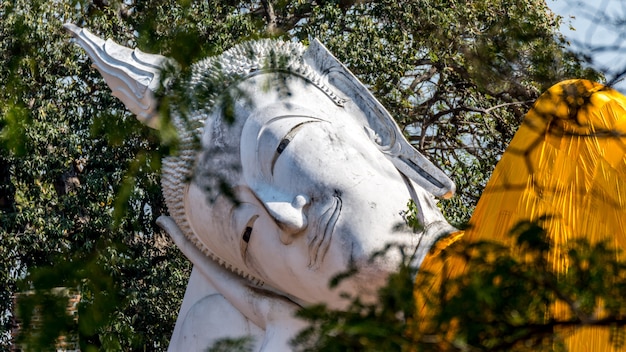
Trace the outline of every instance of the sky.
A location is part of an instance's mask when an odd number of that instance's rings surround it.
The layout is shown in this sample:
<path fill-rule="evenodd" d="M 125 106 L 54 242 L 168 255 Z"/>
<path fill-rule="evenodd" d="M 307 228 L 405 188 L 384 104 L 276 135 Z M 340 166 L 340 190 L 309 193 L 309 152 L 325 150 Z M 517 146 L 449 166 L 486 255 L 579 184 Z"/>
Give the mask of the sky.
<path fill-rule="evenodd" d="M 604 72 L 608 81 L 613 79 L 617 73 L 626 69 L 626 29 L 626 0 L 546 0 L 548 6 L 557 14 L 563 17 L 563 22 L 561 26 L 561 31 L 571 43 L 574 51 L 583 53 L 592 57 L 592 66 Z M 621 93 L 626 93 L 626 79 L 614 85 Z"/>

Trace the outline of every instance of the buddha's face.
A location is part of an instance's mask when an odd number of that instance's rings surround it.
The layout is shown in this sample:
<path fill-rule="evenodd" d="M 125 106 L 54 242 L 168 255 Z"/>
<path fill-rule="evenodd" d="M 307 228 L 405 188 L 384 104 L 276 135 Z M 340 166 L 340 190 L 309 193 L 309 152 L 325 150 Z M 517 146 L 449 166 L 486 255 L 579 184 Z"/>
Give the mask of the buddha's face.
<path fill-rule="evenodd" d="M 254 102 L 240 102 L 235 107 L 237 119 L 234 125 L 207 124 L 203 137 L 204 151 L 199 160 L 199 169 L 206 169 L 204 174 L 191 183 L 186 196 L 185 207 L 189 222 L 198 239 L 225 262 L 264 281 L 273 288 L 305 303 L 323 302 L 336 307 L 341 306 L 340 292 L 355 294 L 375 291 L 389 273 L 396 270 L 402 259 L 399 250 L 392 249 L 371 262 L 372 255 L 389 244 L 397 244 L 416 251 L 413 264 L 417 266 L 432 244 L 449 226 L 435 206 L 433 197 L 400 173 L 373 142 L 374 134 L 366 130 L 342 107 L 337 105 L 320 90 L 300 78 L 288 79 L 288 93 L 262 90 L 264 80 L 278 78 L 277 74 L 263 74 L 247 80 L 238 87 L 246 95 L 255 97 Z M 202 179 L 216 169 L 227 177 L 239 204 L 222 194 L 209 201 Z M 418 205 L 425 231 L 416 235 L 404 225 L 403 213 L 412 197 Z M 329 289 L 329 282 L 336 275 L 347 270 L 353 265 L 359 273 L 343 281 L 337 289 Z M 233 161 L 231 171 L 224 171 L 230 157 Z"/>

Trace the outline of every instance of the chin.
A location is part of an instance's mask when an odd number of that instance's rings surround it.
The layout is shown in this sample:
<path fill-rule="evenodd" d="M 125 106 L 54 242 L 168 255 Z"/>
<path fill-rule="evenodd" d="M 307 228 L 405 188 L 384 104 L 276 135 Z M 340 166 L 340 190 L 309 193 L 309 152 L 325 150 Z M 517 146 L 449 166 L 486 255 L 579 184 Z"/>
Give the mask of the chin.
<path fill-rule="evenodd" d="M 358 297 L 361 303 L 370 304 L 378 303 L 378 293 L 381 288 L 387 285 L 389 275 L 395 273 L 397 269 L 393 270 L 389 270 L 389 268 L 372 265 L 361 266 L 358 271 L 345 278 L 343 278 L 335 288 L 331 289 L 334 299 L 326 301 L 330 309 L 344 310 Z"/>

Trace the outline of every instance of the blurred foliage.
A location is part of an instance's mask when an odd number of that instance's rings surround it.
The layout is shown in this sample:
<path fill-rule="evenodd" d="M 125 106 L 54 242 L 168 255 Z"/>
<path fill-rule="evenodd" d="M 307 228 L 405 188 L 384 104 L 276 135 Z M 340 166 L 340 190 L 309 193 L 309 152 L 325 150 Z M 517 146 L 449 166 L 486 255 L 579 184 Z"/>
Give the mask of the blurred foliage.
<path fill-rule="evenodd" d="M 578 32 L 578 34 L 568 35 L 568 47 L 587 64 L 603 72 L 606 78 L 606 84 L 610 86 L 619 86 L 619 90 L 624 90 L 623 82 L 626 77 L 626 67 L 622 58 L 626 46 L 621 38 L 626 37 L 626 28 L 624 24 L 626 16 L 626 3 L 620 0 L 606 0 L 598 2 L 594 2 L 579 0 L 562 0 L 560 6 L 568 9 L 571 14 L 568 18 L 564 18 L 562 27 Z"/>
<path fill-rule="evenodd" d="M 621 294 L 626 287 L 626 263 L 616 259 L 616 250 L 604 241 L 593 245 L 585 239 L 570 242 L 565 259 L 571 264 L 566 274 L 559 275 L 547 259 L 553 245 L 539 222 L 521 222 L 510 233 L 517 240 L 514 248 L 497 243 L 485 241 L 469 243 L 462 241 L 453 242 L 433 259 L 443 264 L 452 260 L 456 267 L 442 265 L 444 270 L 436 272 L 417 272 L 406 265 L 388 279 L 388 285 L 380 290 L 378 303 L 364 303 L 356 297 L 346 311 L 334 311 L 320 305 L 303 309 L 299 314 L 312 324 L 294 340 L 295 349 L 302 351 L 565 351 L 564 340 L 580 329 L 599 327 L 609 330 L 607 345 L 622 348 L 626 331 L 626 305 Z M 553 314 L 557 305 L 566 308 L 561 314 Z M 465 266 L 465 270 L 458 272 L 458 265 Z"/>
<path fill-rule="evenodd" d="M 25 322 L 33 308 L 46 309 L 53 287 L 76 289 L 83 297 L 78 321 L 47 314 L 55 330 L 29 342 L 31 350 L 46 350 L 54 331 L 79 331 L 82 350 L 162 350 L 168 344 L 190 266 L 155 225 L 155 217 L 166 212 L 159 186 L 160 159 L 173 148 L 171 131 L 155 132 L 139 124 L 111 94 L 83 52 L 71 43 L 61 24 L 69 21 L 120 44 L 175 58 L 184 76 L 192 63 L 208 55 L 217 54 L 239 42 L 260 37 L 275 37 L 306 42 L 316 36 L 365 83 L 397 119 L 415 146 L 451 174 L 459 186 L 459 197 L 441 203 L 448 217 L 457 224 L 466 221 L 493 167 L 532 101 L 543 89 L 567 77 L 601 79 L 597 73 L 583 68 L 556 32 L 559 21 L 540 0 L 478 0 L 474 1 L 412 0 L 357 1 L 347 0 L 249 1 L 137 0 L 0 0 L 0 279 L 0 350 L 8 350 L 15 309 L 12 298 L 16 292 L 32 292 L 19 315 Z"/>

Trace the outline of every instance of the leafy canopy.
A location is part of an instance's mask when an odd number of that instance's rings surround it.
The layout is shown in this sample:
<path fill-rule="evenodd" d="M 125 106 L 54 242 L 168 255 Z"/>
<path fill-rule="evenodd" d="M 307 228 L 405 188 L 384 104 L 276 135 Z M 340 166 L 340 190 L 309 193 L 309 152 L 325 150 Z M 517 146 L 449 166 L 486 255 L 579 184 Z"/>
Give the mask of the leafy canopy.
<path fill-rule="evenodd" d="M 416 147 L 454 176 L 460 189 L 458 198 L 441 203 L 451 222 L 466 222 L 493 166 L 537 93 L 558 81 L 571 77 L 598 78 L 597 74 L 583 68 L 557 35 L 558 20 L 540 0 L 485 0 L 467 1 L 433 0 L 336 1 L 314 0 L 282 1 L 0 0 L 0 248 L 0 347 L 9 349 L 13 317 L 17 311 L 12 298 L 17 292 L 30 292 L 20 315 L 25 321 L 33 306 L 45 307 L 54 287 L 67 287 L 80 292 L 79 319 L 56 319 L 45 327 L 55 330 L 28 341 L 31 348 L 50 347 L 57 333 L 78 332 L 82 349 L 130 350 L 163 349 L 168 343 L 190 266 L 154 224 L 155 217 L 166 212 L 159 189 L 160 159 L 174 147 L 171 136 L 142 127 L 110 93 L 82 51 L 71 43 L 61 24 L 69 21 L 124 45 L 176 58 L 184 75 L 192 63 L 246 40 L 269 36 L 306 42 L 316 36 L 367 84 L 397 120 Z"/>

